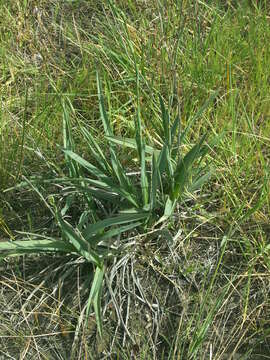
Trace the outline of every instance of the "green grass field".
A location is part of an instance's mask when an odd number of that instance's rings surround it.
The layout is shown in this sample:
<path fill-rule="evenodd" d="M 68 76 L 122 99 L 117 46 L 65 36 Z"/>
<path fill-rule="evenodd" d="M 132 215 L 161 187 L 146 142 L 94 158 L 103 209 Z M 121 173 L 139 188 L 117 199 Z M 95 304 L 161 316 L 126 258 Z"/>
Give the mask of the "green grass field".
<path fill-rule="evenodd" d="M 270 182 L 269 173 L 270 151 L 270 8 L 268 1 L 200 0 L 110 0 L 106 1 L 86 0 L 0 0 L 0 7 L 0 269 L 0 359 L 171 359 L 175 360 L 270 359 Z"/>

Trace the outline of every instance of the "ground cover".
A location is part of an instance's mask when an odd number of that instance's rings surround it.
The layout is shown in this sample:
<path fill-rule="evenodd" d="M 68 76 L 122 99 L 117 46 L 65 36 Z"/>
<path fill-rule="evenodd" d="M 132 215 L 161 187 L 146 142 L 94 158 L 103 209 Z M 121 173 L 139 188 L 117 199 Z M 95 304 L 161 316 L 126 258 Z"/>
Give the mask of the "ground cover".
<path fill-rule="evenodd" d="M 179 145 L 175 139 L 175 148 L 185 155 L 206 135 L 207 152 L 201 162 L 213 174 L 197 191 L 189 187 L 178 200 L 171 216 L 154 228 L 154 222 L 165 213 L 159 205 L 153 220 L 129 229 L 122 227 L 121 254 L 107 257 L 102 271 L 104 275 L 98 299 L 92 294 L 92 302 L 100 305 L 103 328 L 101 337 L 98 331 L 97 308 L 89 307 L 89 322 L 85 325 L 85 313 L 93 278 L 94 264 L 68 250 L 68 255 L 46 254 L 6 258 L 1 263 L 1 314 L 0 337 L 2 358 L 89 359 L 265 359 L 270 358 L 269 329 L 269 143 L 270 139 L 269 104 L 269 6 L 266 2 L 200 1 L 120 1 L 101 3 L 94 1 L 2 1 L 0 5 L 1 67 L 0 169 L 1 203 L 0 214 L 1 244 L 8 240 L 58 239 L 66 220 L 73 230 L 94 205 L 96 221 L 113 215 L 120 210 L 112 201 L 114 194 L 106 192 L 106 202 L 95 200 L 94 204 L 71 182 L 60 180 L 67 177 L 82 179 L 85 173 L 74 153 L 96 166 L 103 163 L 93 153 L 100 148 L 108 159 L 111 153 L 106 126 L 106 115 L 115 136 L 136 139 L 141 152 L 114 142 L 116 158 L 129 173 L 136 172 L 134 180 L 139 189 L 149 189 L 133 196 L 142 200 L 147 211 L 148 198 L 153 200 L 154 177 L 155 161 L 148 163 L 149 147 L 161 150 L 164 137 L 169 143 L 165 117 L 170 116 L 172 126 L 179 115 L 180 130 L 188 129 Z M 174 194 L 167 175 L 162 174 L 166 184 L 164 194 Z M 97 71 L 100 79 L 100 95 L 98 91 Z M 197 170 L 198 162 L 194 161 L 191 168 Z M 101 92 L 104 98 L 103 107 L 100 100 Z"/>

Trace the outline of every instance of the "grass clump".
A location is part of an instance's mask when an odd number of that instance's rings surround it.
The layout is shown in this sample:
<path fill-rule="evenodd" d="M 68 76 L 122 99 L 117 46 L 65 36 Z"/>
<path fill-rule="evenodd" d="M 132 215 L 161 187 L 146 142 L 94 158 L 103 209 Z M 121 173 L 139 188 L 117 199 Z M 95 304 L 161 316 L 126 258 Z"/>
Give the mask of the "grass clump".
<path fill-rule="evenodd" d="M 88 317 L 90 306 L 93 302 L 100 334 L 102 334 L 101 307 L 101 292 L 105 268 L 105 260 L 120 251 L 122 245 L 115 247 L 113 238 L 140 226 L 141 229 L 155 226 L 169 219 L 173 214 L 176 204 L 187 190 L 192 191 L 196 190 L 207 177 L 201 175 L 202 167 L 193 168 L 196 161 L 200 164 L 207 151 L 207 147 L 202 145 L 204 138 L 197 144 L 184 156 L 180 155 L 178 150 L 185 134 L 178 131 L 179 123 L 178 116 L 171 126 L 169 114 L 160 96 L 160 102 L 162 111 L 163 129 L 163 142 L 160 150 L 146 145 L 142 132 L 142 126 L 139 108 L 135 121 L 136 135 L 135 139 L 126 139 L 113 136 L 111 124 L 106 112 L 99 75 L 97 77 L 100 111 L 105 134 L 109 145 L 109 159 L 105 156 L 103 151 L 91 134 L 85 127 L 81 128 L 82 134 L 86 139 L 89 150 L 97 165 L 86 160 L 73 151 L 74 143 L 72 136 L 68 108 L 63 102 L 64 150 L 69 176 L 66 178 L 46 180 L 64 186 L 63 192 L 68 188 L 65 207 L 59 210 L 51 196 L 46 200 L 32 182 L 30 186 L 38 193 L 57 221 L 62 234 L 62 239 L 45 238 L 46 236 L 32 234 L 30 239 L 26 239 L 9 242 L 1 242 L 0 249 L 2 257 L 15 256 L 52 252 L 75 253 L 94 265 L 94 275 L 91 274 L 92 282 L 86 313 Z M 136 157 L 140 165 L 139 169 L 134 169 L 139 176 L 129 177 L 116 154 L 116 144 L 136 149 Z M 78 195 L 85 200 L 85 206 L 76 225 L 72 226 L 64 217 Z M 106 210 L 102 217 L 98 213 L 96 206 Z M 151 167 L 147 166 L 146 154 L 150 156 Z M 90 177 L 84 177 L 83 169 L 89 173 Z M 178 138 L 178 146 L 175 146 L 175 138 Z M 107 212 L 113 208 L 113 216 Z"/>

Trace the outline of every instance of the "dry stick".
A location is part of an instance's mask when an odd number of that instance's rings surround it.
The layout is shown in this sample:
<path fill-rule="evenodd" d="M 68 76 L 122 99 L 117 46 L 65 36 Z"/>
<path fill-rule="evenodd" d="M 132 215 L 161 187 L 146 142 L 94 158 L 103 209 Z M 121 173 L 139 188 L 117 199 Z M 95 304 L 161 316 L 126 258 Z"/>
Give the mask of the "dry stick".
<path fill-rule="evenodd" d="M 38 348 L 36 340 L 33 333 L 30 325 L 28 321 L 27 316 L 25 316 L 25 311 L 23 308 L 22 313 L 24 318 L 27 324 L 30 331 L 31 335 L 30 339 L 33 339 L 34 344 L 37 352 L 38 358 L 40 360 L 41 360 L 41 359 Z M 28 344 L 28 346 L 27 349 L 29 346 Z M 30 342 L 29 343 L 30 345 Z"/>
<path fill-rule="evenodd" d="M 110 356 L 113 352 L 114 345 L 116 338 L 117 334 L 119 327 L 120 327 L 119 322 L 118 322 L 115 329 L 112 341 L 111 340 L 110 351 Z M 117 272 L 114 270 L 117 264 L 117 260 L 118 259 L 114 258 L 114 264 L 112 268 L 110 279 L 111 283 L 112 283 L 114 276 L 114 274 Z M 105 311 L 107 309 L 104 309 L 104 313 Z"/>
<path fill-rule="evenodd" d="M 129 312 L 130 304 L 130 295 L 131 294 L 127 293 L 127 306 L 126 315 L 126 319 L 125 324 L 127 328 L 128 325 Z M 126 273 L 127 275 L 127 278 L 128 288 L 130 288 L 129 274 L 128 270 L 127 273 L 126 270 L 126 262 L 123 269 L 123 273 L 122 278 L 123 280 L 125 277 L 125 271 Z M 123 347 L 125 346 L 126 338 L 126 333 L 124 333 L 123 340 Z"/>
<path fill-rule="evenodd" d="M 71 349 L 71 354 L 70 358 L 73 359 L 74 359 L 75 356 L 76 346 L 78 344 L 79 338 L 79 332 L 81 325 L 83 321 L 84 314 L 86 310 L 88 304 L 87 301 L 83 308 L 80 314 L 76 327 L 73 341 Z"/>
<path fill-rule="evenodd" d="M 24 319 L 28 326 L 30 330 L 31 335 L 28 337 L 31 339 L 33 339 L 34 344 L 37 351 L 38 357 L 40 359 L 41 359 L 39 354 L 37 344 L 33 335 L 33 333 L 26 316 L 25 317 L 24 305 L 22 305 L 22 301 L 21 292 L 19 289 L 19 285 L 17 281 L 17 279 L 13 271 L 12 271 L 14 278 L 18 293 L 19 293 L 19 300 L 21 308 L 21 312 L 24 318 Z"/>
<path fill-rule="evenodd" d="M 110 279 L 109 279 L 107 274 L 105 274 L 105 277 L 108 289 L 112 298 L 113 303 L 115 307 L 115 309 L 117 313 L 119 322 L 121 323 L 124 329 L 134 345 L 136 344 L 135 340 L 134 340 L 125 324 L 115 297 L 115 295 L 112 289 Z"/>
<path fill-rule="evenodd" d="M 153 313 L 155 317 L 157 316 L 156 313 L 157 313 L 153 306 L 148 300 L 144 292 L 139 279 L 140 278 L 136 277 L 135 276 L 133 265 L 133 262 L 131 265 L 131 274 L 133 278 L 135 284 L 141 296 L 141 299 L 138 295 L 137 297 L 143 302 L 147 305 L 151 312 L 152 313 Z M 150 340 L 152 347 L 153 351 L 154 359 L 156 359 L 156 354 L 155 345 L 152 338 L 153 333 L 154 329 L 154 324 L 152 327 L 152 332 L 150 336 Z M 158 329 L 158 323 L 157 319 L 154 319 L 153 322 L 156 323 Z"/>
<path fill-rule="evenodd" d="M 62 332 L 60 331 L 58 332 L 54 332 L 41 334 L 25 335 L 22 337 L 32 339 L 37 338 L 41 338 L 51 336 L 62 335 Z M 19 335 L 0 335 L 0 338 L 11 339 L 16 338 L 20 338 L 23 336 Z M 66 334 L 70 334 L 75 332 L 74 331 L 66 331 Z"/>

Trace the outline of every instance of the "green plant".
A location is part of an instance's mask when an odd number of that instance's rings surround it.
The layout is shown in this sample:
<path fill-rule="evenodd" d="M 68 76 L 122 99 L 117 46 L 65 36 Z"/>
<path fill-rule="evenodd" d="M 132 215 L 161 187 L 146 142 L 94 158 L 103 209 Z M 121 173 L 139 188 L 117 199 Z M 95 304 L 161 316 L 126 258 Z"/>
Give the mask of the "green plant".
<path fill-rule="evenodd" d="M 160 95 L 160 102 L 162 117 L 163 135 L 161 147 L 157 148 L 146 144 L 143 134 L 143 127 L 140 114 L 139 94 L 137 92 L 137 114 L 135 120 L 135 139 L 114 136 L 110 120 L 107 115 L 99 76 L 97 76 L 100 111 L 105 134 L 108 144 L 110 156 L 109 160 L 105 157 L 101 148 L 85 127 L 81 127 L 81 131 L 88 144 L 91 155 L 97 165 L 87 161 L 70 149 L 64 150 L 66 156 L 76 164 L 91 174 L 91 178 L 83 178 L 83 181 L 87 181 L 92 187 L 77 186 L 78 191 L 89 193 L 94 197 L 116 202 L 118 206 L 118 211 L 128 213 L 143 212 L 147 215 L 145 219 L 146 224 L 157 224 L 165 220 L 173 213 L 176 203 L 184 197 L 185 192 L 193 192 L 201 186 L 210 176 L 210 172 L 202 173 L 206 170 L 202 165 L 202 160 L 207 153 L 209 148 L 203 144 L 205 136 L 183 156 L 179 150 L 186 134 L 186 130 L 180 133 L 179 125 L 180 119 L 178 115 L 171 124 L 170 116 Z M 125 171 L 117 155 L 117 148 L 118 146 L 127 147 L 135 151 L 135 159 L 139 164 L 139 172 L 134 171 L 131 176 Z M 194 117 L 202 113 L 202 108 Z M 134 174 L 139 176 L 139 180 Z"/>
<path fill-rule="evenodd" d="M 163 136 L 163 142 L 160 149 L 145 144 L 143 133 L 143 127 L 140 115 L 139 95 L 137 90 L 137 115 L 135 121 L 136 134 L 135 139 L 114 137 L 110 120 L 106 113 L 100 78 L 97 73 L 98 92 L 100 112 L 106 138 L 108 142 L 109 158 L 105 156 L 102 149 L 96 140 L 87 129 L 79 124 L 81 132 L 87 142 L 93 162 L 87 161 L 75 152 L 75 146 L 71 131 L 70 108 L 68 101 L 62 101 L 63 113 L 63 130 L 65 162 L 68 169 L 68 176 L 64 178 L 47 180 L 48 181 L 61 183 L 66 191 L 65 206 L 60 210 L 52 195 L 47 201 L 37 187 L 34 179 L 25 182 L 20 185 L 29 185 L 35 190 L 56 219 L 61 231 L 62 237 L 58 239 L 33 234 L 29 234 L 27 239 L 9 242 L 4 242 L 0 244 L 1 257 L 50 252 L 75 253 L 93 265 L 92 283 L 86 310 L 86 316 L 93 305 L 100 334 L 102 333 L 101 306 L 101 293 L 106 260 L 122 251 L 122 247 L 113 245 L 115 237 L 132 229 L 156 226 L 170 217 L 173 213 L 176 203 L 183 198 L 185 191 L 195 191 L 208 177 L 210 173 L 201 174 L 204 169 L 201 162 L 208 150 L 207 146 L 203 145 L 204 137 L 183 157 L 179 152 L 179 148 L 184 138 L 186 132 L 180 133 L 178 116 L 171 125 L 170 116 L 161 97 L 160 102 L 162 116 Z M 127 174 L 117 155 L 117 149 L 119 145 L 133 149 L 139 162 L 139 172 L 135 172 L 136 176 Z M 78 195 L 82 196 L 85 206 L 77 222 L 74 226 L 66 220 L 66 215 Z M 100 215 L 97 207 L 104 201 L 103 209 L 113 207 L 115 215 L 111 215 L 104 219 L 104 214 Z M 193 167 L 197 160 L 199 166 Z"/>

